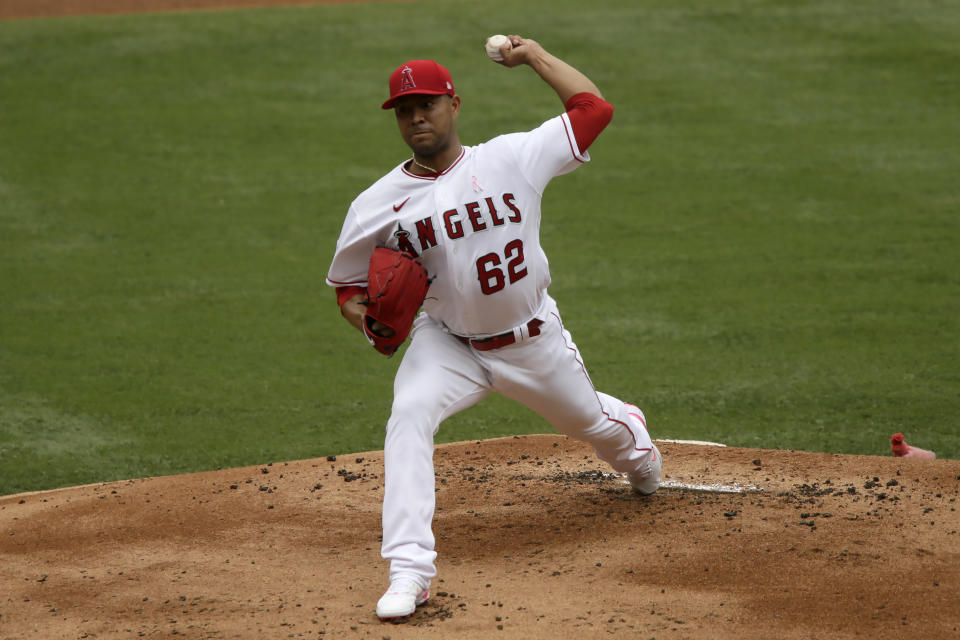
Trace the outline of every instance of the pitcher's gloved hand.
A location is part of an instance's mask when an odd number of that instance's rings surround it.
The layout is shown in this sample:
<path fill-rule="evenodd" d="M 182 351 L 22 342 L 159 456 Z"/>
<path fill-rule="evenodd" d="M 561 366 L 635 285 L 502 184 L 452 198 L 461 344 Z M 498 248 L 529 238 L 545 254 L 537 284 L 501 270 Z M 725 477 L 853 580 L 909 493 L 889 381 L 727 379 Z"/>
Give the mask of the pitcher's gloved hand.
<path fill-rule="evenodd" d="M 376 350 L 388 356 L 392 356 L 408 336 L 414 320 L 426 296 L 431 281 L 419 259 L 401 250 L 378 245 L 371 256 L 368 277 L 367 296 L 365 301 L 366 311 L 363 323 L 364 333 Z"/>

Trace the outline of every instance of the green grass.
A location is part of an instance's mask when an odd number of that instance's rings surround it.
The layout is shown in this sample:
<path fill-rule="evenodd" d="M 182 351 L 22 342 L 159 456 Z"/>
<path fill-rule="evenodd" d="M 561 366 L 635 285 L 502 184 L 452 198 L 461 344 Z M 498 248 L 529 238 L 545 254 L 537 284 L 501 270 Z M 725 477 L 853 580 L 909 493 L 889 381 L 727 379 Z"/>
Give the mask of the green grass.
<path fill-rule="evenodd" d="M 960 122 L 956 116 L 960 95 L 960 10 L 946 2 L 612 1 L 594 1 L 589 12 L 572 0 L 512 3 L 498 1 L 339 5 L 238 11 L 0 22 L 0 493 L 381 448 L 398 358 L 386 360 L 343 322 L 323 281 L 346 208 L 353 197 L 407 154 L 390 115 L 379 110 L 390 70 L 405 59 L 434 56 L 450 68 L 465 103 L 459 127 L 467 145 L 506 131 L 530 128 L 559 109 L 558 100 L 529 69 L 505 70 L 486 61 L 481 41 L 492 32 L 529 34 L 592 77 L 616 108 L 615 120 L 591 150 L 593 163 L 552 183 L 545 198 L 543 236 L 555 279 L 552 288 L 598 387 L 644 407 L 654 436 L 711 439 L 734 445 L 883 455 L 895 430 L 944 457 L 960 457 L 960 251 Z M 443 424 L 438 442 L 551 430 L 540 418 L 507 400 L 493 398 Z"/>

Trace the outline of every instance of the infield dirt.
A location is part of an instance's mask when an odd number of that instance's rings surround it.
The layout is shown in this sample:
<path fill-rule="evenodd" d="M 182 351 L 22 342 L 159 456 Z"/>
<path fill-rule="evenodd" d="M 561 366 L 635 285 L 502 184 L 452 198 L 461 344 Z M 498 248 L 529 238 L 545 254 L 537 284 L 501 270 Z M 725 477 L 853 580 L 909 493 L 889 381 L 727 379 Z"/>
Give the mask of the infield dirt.
<path fill-rule="evenodd" d="M 0 561 L 3 567 L 0 638 L 403 638 L 581 638 L 732 639 L 960 638 L 960 519 L 957 512 L 960 463 L 661 443 L 667 486 L 650 498 L 638 497 L 582 444 L 561 436 L 541 435 L 441 445 L 436 449 L 438 575 L 429 601 L 405 624 L 380 623 L 373 608 L 386 585 L 386 565 L 378 556 L 382 452 L 370 452 L 179 476 L 131 480 L 0 498 Z"/>

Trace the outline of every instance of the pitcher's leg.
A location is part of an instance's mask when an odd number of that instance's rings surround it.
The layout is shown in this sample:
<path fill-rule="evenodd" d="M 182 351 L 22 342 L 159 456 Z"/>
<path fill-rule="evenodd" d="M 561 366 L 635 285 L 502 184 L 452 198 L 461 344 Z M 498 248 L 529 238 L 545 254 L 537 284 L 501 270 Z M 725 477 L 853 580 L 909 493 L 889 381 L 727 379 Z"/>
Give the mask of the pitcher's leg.
<path fill-rule="evenodd" d="M 614 429 L 620 436 L 611 440 L 601 437 L 598 442 L 592 439 L 588 440 L 594 444 L 598 457 L 608 463 L 617 471 L 630 472 L 637 470 L 639 461 L 643 462 L 649 458 L 654 447 L 646 426 L 646 418 L 642 411 L 635 405 L 630 404 L 608 394 L 597 392 L 601 403 L 603 415 L 607 418 L 606 424 L 615 425 Z"/>
<path fill-rule="evenodd" d="M 390 562 L 390 575 L 391 581 L 404 574 L 418 577 L 424 588 L 435 575 L 434 561 L 436 556 L 431 526 L 434 510 L 433 423 L 428 416 L 417 416 L 395 403 L 393 413 L 387 424 L 384 448 L 384 493 L 382 513 L 383 534 L 381 556 Z"/>
<path fill-rule="evenodd" d="M 613 396 L 596 391 L 591 383 L 571 384 L 583 379 L 573 376 L 563 387 L 567 390 L 560 401 L 549 402 L 539 409 L 535 409 L 559 431 L 571 437 L 590 443 L 599 458 L 621 473 L 632 473 L 644 468 L 655 455 L 655 449 L 645 425 L 645 418 L 638 409 Z"/>
<path fill-rule="evenodd" d="M 483 371 L 464 346 L 443 332 L 427 318 L 421 317 L 415 325 L 411 342 L 396 375 L 391 415 L 387 424 L 384 448 L 384 493 L 382 517 L 383 537 L 381 555 L 390 562 L 391 581 L 401 576 L 415 578 L 424 588 L 436 574 L 432 522 L 435 506 L 435 482 L 433 460 L 434 436 L 442 420 L 478 402 L 489 393 Z"/>
<path fill-rule="evenodd" d="M 599 457 L 619 472 L 632 473 L 643 469 L 657 454 L 647 430 L 642 412 L 615 397 L 596 390 L 587 372 L 580 354 L 569 333 L 563 327 L 558 313 L 554 309 L 541 329 L 541 335 L 528 343 L 498 350 L 489 362 L 495 390 L 524 404 L 545 418 L 560 432 L 591 444 Z"/>

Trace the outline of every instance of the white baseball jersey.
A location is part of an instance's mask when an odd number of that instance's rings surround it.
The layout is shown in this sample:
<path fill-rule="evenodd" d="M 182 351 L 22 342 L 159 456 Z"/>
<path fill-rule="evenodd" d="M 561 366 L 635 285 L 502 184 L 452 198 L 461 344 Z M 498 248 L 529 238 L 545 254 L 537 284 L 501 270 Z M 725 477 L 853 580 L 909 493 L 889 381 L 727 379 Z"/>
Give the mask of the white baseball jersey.
<path fill-rule="evenodd" d="M 420 176 L 405 170 L 403 162 L 357 197 L 346 216 L 326 282 L 332 286 L 366 286 L 370 254 L 378 244 L 404 248 L 419 256 L 433 281 L 423 307 L 426 313 L 456 335 L 478 337 L 500 334 L 529 321 L 542 308 L 550 280 L 549 265 L 539 240 L 542 193 L 553 177 L 572 171 L 590 157 L 579 149 L 566 112 L 529 132 L 503 135 L 476 146 L 465 146 L 457 160 L 439 175 Z"/>

